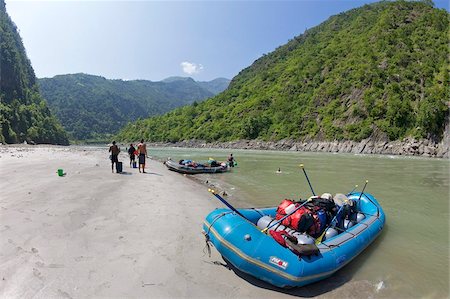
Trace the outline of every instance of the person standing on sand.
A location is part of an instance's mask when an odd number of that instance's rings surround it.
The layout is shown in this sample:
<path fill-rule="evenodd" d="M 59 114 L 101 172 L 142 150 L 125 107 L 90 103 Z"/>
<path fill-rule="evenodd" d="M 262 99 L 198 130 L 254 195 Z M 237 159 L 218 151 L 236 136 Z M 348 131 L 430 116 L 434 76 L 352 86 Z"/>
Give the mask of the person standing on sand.
<path fill-rule="evenodd" d="M 132 163 L 135 162 L 135 152 L 136 150 L 134 146 L 132 145 L 134 144 L 130 144 L 130 149 L 129 147 L 128 152 L 130 159 L 130 167 L 132 167 Z"/>
<path fill-rule="evenodd" d="M 120 152 L 120 148 L 117 146 L 115 141 L 113 141 L 112 144 L 112 146 L 110 146 L 109 151 L 111 154 L 111 159 L 112 167 L 111 165 L 112 173 L 114 173 L 114 164 L 119 162 L 118 159 L 118 155 Z"/>
<path fill-rule="evenodd" d="M 145 161 L 147 154 L 146 144 L 144 143 L 144 139 L 141 139 L 141 141 L 138 145 L 137 149 L 138 153 L 139 167 L 139 172 L 141 172 L 141 165 L 142 167 L 142 172 L 145 173 Z"/>

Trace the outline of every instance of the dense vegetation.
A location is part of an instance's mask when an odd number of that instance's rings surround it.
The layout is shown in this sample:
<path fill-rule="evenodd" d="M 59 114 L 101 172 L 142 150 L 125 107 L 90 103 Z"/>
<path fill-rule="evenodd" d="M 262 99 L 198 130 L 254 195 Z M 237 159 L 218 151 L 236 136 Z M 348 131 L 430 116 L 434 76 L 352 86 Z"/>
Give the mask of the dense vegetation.
<path fill-rule="evenodd" d="M 50 112 L 45 101 L 41 96 L 39 92 L 34 71 L 26 54 L 23 44 L 16 27 L 6 12 L 4 0 L 0 0 L 0 143 L 16 143 L 25 141 L 39 143 L 69 144 L 65 131 L 57 120 Z"/>
<path fill-rule="evenodd" d="M 110 134 L 115 133 L 128 122 L 169 111 L 177 107 L 190 104 L 196 101 L 200 101 L 218 94 L 210 91 L 219 88 L 221 92 L 229 85 L 229 79 L 217 79 L 210 82 L 197 82 L 190 78 L 183 78 L 179 77 L 169 78 L 161 82 L 154 82 L 143 80 L 126 81 L 120 80 L 109 80 L 102 77 L 84 74 L 72 74 L 70 75 L 61 75 L 50 78 L 39 79 L 39 84 L 43 95 L 48 102 L 50 108 L 60 120 L 72 139 L 81 140 L 106 138 Z"/>
<path fill-rule="evenodd" d="M 188 139 L 215 140 L 224 141 L 240 139 L 280 140 L 286 138 L 301 140 L 361 140 L 368 137 L 381 140 L 394 140 L 407 136 L 441 139 L 448 112 L 448 43 L 449 13 L 435 8 L 430 1 L 418 2 L 393 2 L 379 2 L 336 15 L 254 62 L 251 66 L 241 71 L 232 81 L 226 91 L 204 102 L 177 109 L 164 115 L 136 122 L 125 127 L 117 136 L 122 140 L 135 140 L 142 137 L 154 141 L 176 141 Z"/>

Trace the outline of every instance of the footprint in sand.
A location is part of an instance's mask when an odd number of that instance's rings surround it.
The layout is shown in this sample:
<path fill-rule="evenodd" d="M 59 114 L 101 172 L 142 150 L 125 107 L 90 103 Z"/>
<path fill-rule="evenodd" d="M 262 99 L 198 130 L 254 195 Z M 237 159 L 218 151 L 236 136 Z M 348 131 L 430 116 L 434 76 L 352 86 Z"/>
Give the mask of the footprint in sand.
<path fill-rule="evenodd" d="M 72 299 L 72 297 L 66 292 L 60 289 L 58 289 L 58 295 L 61 297 L 68 298 Z"/>
<path fill-rule="evenodd" d="M 38 278 L 38 279 L 43 280 L 44 278 L 39 270 L 35 268 L 33 268 L 33 275 Z"/>
<path fill-rule="evenodd" d="M 7 225 L 4 225 L 4 230 L 3 228 L 0 232 L 3 232 L 10 229 L 11 227 Z"/>
<path fill-rule="evenodd" d="M 66 266 L 62 264 L 50 264 L 49 263 L 48 268 L 63 268 Z"/>
<path fill-rule="evenodd" d="M 92 259 L 92 257 L 86 256 L 78 256 L 80 257 L 75 257 L 74 260 L 78 262 L 90 260 Z"/>

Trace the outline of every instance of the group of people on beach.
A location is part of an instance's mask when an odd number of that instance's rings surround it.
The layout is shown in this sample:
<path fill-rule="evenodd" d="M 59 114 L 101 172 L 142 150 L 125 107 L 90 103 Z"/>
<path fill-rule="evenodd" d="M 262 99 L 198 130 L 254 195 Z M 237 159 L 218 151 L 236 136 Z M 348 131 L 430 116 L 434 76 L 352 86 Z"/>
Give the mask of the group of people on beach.
<path fill-rule="evenodd" d="M 136 162 L 136 156 L 138 156 L 139 172 L 142 173 L 146 173 L 145 169 L 147 153 L 147 148 L 143 138 L 137 146 L 136 149 L 133 144 L 130 144 L 130 148 L 128 149 L 128 153 L 130 161 L 130 167 L 133 167 Z M 117 169 L 118 160 L 118 156 L 120 152 L 120 148 L 117 146 L 116 141 L 112 141 L 112 146 L 109 147 L 109 151 L 111 154 L 111 168 L 113 173 L 115 164 L 116 166 L 116 172 L 120 172 Z"/>
<path fill-rule="evenodd" d="M 146 161 L 147 153 L 147 148 L 145 143 L 143 138 L 137 146 L 136 149 L 132 143 L 127 151 L 129 156 L 130 162 L 130 167 L 135 169 L 136 160 L 136 156 L 138 156 L 139 172 L 142 173 L 146 173 L 145 170 Z M 112 173 L 114 173 L 114 166 L 116 166 L 116 173 L 122 172 L 117 169 L 117 165 L 119 164 L 118 156 L 120 152 L 120 149 L 116 143 L 116 141 L 113 141 L 111 146 L 109 147 L 111 166 Z M 236 163 L 232 154 L 227 158 L 229 167 L 235 167 Z"/>

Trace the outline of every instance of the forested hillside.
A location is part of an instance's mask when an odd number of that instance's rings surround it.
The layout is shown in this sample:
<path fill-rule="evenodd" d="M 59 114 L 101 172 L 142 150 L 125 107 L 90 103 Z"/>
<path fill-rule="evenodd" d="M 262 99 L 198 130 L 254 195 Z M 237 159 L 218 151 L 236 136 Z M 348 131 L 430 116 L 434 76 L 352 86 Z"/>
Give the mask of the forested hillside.
<path fill-rule="evenodd" d="M 18 33 L 17 28 L 6 12 L 4 0 L 0 0 L 0 143 L 16 143 L 24 141 L 38 143 L 68 144 L 68 140 L 65 132 L 58 121 L 51 113 L 39 92 L 34 71 L 27 56 L 21 39 Z"/>
<path fill-rule="evenodd" d="M 117 137 L 122 140 L 136 140 L 142 137 L 152 141 L 177 141 L 189 139 L 212 141 L 223 141 L 245 139 L 278 140 L 282 139 L 305 140 L 352 140 L 357 141 L 367 138 L 382 140 L 394 140 L 409 136 L 439 140 L 443 133 L 445 120 L 448 115 L 449 81 L 448 69 L 449 15 L 447 11 L 434 8 L 430 1 L 419 2 L 400 1 L 374 3 L 336 15 L 259 59 L 235 76 L 226 91 L 207 101 L 174 110 L 164 115 L 136 122 L 125 127 Z"/>
<path fill-rule="evenodd" d="M 197 83 L 201 86 L 214 94 L 214 95 L 218 94 L 226 89 L 229 85 L 230 84 L 230 80 L 225 78 L 217 78 L 211 81 L 198 81 Z"/>
<path fill-rule="evenodd" d="M 82 140 L 94 138 L 104 138 L 109 134 L 115 133 L 128 122 L 154 115 L 161 114 L 180 106 L 188 105 L 196 101 L 201 101 L 216 94 L 206 88 L 202 84 L 215 84 L 212 82 L 196 82 L 191 78 L 175 77 L 159 82 L 155 82 L 144 80 L 125 81 L 121 80 L 109 80 L 102 77 L 84 74 L 71 74 L 69 75 L 59 75 L 52 78 L 39 79 L 39 84 L 43 95 L 49 103 L 50 108 L 58 117 L 67 131 L 73 139 Z M 222 90 L 228 86 L 229 81 L 221 85 Z"/>

